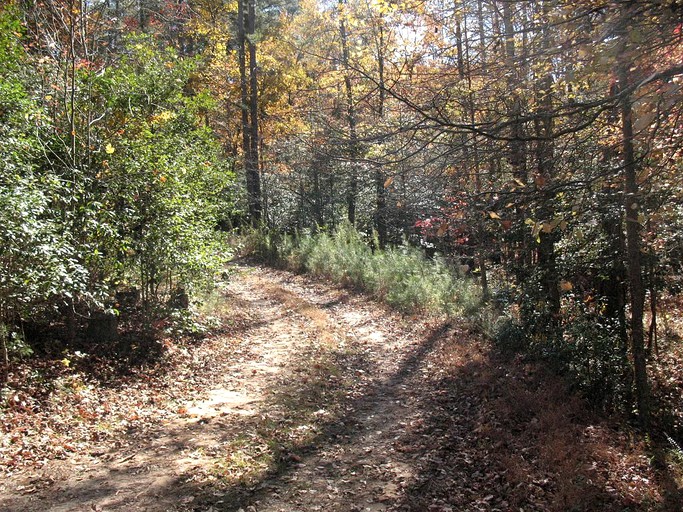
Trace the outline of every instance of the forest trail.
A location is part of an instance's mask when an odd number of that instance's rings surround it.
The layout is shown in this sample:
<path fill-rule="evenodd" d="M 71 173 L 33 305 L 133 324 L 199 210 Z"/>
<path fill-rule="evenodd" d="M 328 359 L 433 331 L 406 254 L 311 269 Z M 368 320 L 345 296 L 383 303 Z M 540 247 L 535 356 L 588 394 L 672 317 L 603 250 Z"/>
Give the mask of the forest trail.
<path fill-rule="evenodd" d="M 496 357 L 483 339 L 464 324 L 442 324 L 433 319 L 400 317 L 364 297 L 290 273 L 235 263 L 235 273 L 225 284 L 215 309 L 226 322 L 225 332 L 186 350 L 186 367 L 169 370 L 172 381 L 196 379 L 183 389 L 184 401 L 163 400 L 155 405 L 157 414 L 99 447 L 86 446 L 33 471 L 18 472 L 1 483 L 0 511 L 213 511 L 274 512 L 488 511 L 603 510 L 675 510 L 674 490 L 664 474 L 654 472 L 640 446 L 596 420 L 554 378 L 534 366 Z M 135 395 L 139 387 L 119 391 Z"/>

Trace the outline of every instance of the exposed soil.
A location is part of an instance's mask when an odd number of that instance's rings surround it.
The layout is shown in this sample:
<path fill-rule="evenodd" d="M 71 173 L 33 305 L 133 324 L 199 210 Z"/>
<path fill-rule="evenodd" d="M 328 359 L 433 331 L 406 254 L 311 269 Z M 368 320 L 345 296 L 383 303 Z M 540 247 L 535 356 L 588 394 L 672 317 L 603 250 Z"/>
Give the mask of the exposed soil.
<path fill-rule="evenodd" d="M 69 359 L 46 397 L 32 398 L 15 389 L 2 416 L 0 511 L 236 511 L 251 512 L 342 511 L 568 511 L 681 510 L 680 474 L 651 455 L 635 435 L 597 418 L 552 375 L 537 366 L 503 358 L 464 323 L 444 324 L 435 319 L 401 317 L 359 295 L 285 272 L 240 264 L 211 308 L 221 327 L 199 344 L 167 343 L 164 361 L 121 377 L 88 376 Z"/>

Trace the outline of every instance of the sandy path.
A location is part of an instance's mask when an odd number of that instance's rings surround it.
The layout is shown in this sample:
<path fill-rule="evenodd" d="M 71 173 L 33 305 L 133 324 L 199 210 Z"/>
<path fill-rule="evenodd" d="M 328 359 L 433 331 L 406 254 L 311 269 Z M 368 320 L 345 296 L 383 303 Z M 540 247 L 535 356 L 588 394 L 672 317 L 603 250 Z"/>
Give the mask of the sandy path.
<path fill-rule="evenodd" d="M 306 374 L 306 364 L 323 369 L 316 382 L 302 382 L 310 377 L 301 376 L 296 391 L 303 397 L 316 395 L 317 386 L 331 387 L 334 400 L 330 402 L 321 397 L 316 405 L 322 407 L 313 413 L 323 421 L 314 422 L 315 435 L 307 438 L 280 468 L 277 474 L 262 479 L 246 493 L 236 493 L 234 503 L 224 503 L 225 510 L 292 511 L 384 511 L 397 501 L 401 489 L 415 480 L 411 458 L 402 455 L 399 441 L 410 425 L 420 422 L 421 409 L 414 406 L 420 391 L 408 381 L 421 359 L 425 336 L 443 331 L 415 321 L 410 325 L 393 314 L 361 297 L 355 297 L 334 288 L 327 288 L 287 274 L 255 271 L 246 282 L 247 288 L 239 292 L 244 299 L 263 293 L 278 299 L 288 312 L 294 312 L 287 319 L 303 329 L 286 338 L 289 344 L 290 368 L 304 369 L 297 373 Z M 290 389 L 285 376 L 284 387 Z M 280 328 L 273 323 L 276 333 Z"/>

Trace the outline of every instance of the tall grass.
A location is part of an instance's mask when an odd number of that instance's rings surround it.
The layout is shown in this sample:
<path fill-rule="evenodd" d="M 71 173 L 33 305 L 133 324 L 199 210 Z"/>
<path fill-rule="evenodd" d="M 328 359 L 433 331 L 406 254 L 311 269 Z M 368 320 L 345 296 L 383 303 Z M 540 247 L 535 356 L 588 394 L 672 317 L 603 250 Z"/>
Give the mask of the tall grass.
<path fill-rule="evenodd" d="M 246 251 L 271 262 L 281 264 L 291 269 L 331 280 L 370 293 L 378 299 L 403 312 L 409 313 L 426 312 L 451 316 L 474 316 L 481 308 L 481 296 L 478 286 L 468 277 L 459 275 L 455 269 L 448 267 L 441 259 L 427 260 L 419 249 L 405 246 L 373 251 L 370 246 L 355 229 L 348 225 L 343 225 L 333 234 L 324 233 L 306 237 L 276 236 L 263 231 L 255 232 L 248 235 L 245 245 Z"/>

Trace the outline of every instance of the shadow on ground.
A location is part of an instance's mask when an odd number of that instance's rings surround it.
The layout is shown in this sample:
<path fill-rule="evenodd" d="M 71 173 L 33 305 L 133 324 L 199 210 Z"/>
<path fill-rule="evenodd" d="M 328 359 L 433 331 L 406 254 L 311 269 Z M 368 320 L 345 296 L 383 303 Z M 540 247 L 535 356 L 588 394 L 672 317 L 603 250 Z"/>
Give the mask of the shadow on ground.
<path fill-rule="evenodd" d="M 420 438 L 433 440 L 421 445 L 416 461 L 420 478 L 406 489 L 396 506 L 397 510 L 428 510 L 436 504 L 445 510 L 604 511 L 620 512 L 642 510 L 681 511 L 683 494 L 665 467 L 653 467 L 644 444 L 630 432 L 600 419 L 579 398 L 571 394 L 562 380 L 539 365 L 510 360 L 475 343 L 452 350 L 453 340 L 446 340 L 434 361 L 446 370 L 442 374 L 430 379 L 424 390 L 425 423 L 415 430 L 404 435 L 405 442 Z"/>

